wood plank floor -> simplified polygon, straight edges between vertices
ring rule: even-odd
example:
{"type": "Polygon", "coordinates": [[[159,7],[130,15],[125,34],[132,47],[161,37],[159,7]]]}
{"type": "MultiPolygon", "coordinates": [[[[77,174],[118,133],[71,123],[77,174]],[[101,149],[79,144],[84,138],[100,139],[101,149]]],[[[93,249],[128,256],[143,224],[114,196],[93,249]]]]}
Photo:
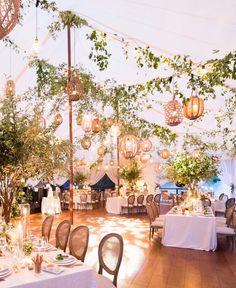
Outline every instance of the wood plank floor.
{"type": "MultiPolygon", "coordinates": [[[[236,287],[236,249],[233,251],[229,248],[224,238],[220,239],[217,251],[213,252],[207,252],[188,249],[169,248],[161,245],[157,238],[149,242],[148,235],[149,225],[147,215],[120,216],[120,215],[115,216],[107,213],[104,208],[100,208],[89,211],[74,211],[74,227],[81,224],[89,226],[90,231],[89,248],[84,262],[90,265],[97,269],[97,250],[98,244],[101,238],[108,233],[113,232],[120,233],[124,239],[124,255],[118,279],[118,287],[121,288],[220,288],[232,288],[236,287]]],[[[45,216],[41,214],[33,214],[30,223],[31,230],[35,235],[40,235],[41,231],[41,224],[45,216]]],[[[51,236],[50,242],[54,244],[55,230],[60,220],[69,219],[69,214],[67,210],[60,215],[56,215],[51,236]]]]}

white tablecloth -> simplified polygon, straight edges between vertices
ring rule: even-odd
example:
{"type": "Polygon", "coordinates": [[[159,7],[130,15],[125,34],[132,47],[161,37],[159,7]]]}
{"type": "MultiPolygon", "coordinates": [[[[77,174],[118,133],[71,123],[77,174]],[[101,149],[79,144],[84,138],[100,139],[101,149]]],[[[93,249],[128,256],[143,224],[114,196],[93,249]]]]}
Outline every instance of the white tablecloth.
{"type": "MultiPolygon", "coordinates": [[[[5,278],[5,281],[2,281],[0,287],[3,288],[9,288],[13,287],[24,288],[56,288],[60,287],[67,288],[79,287],[84,288],[96,288],[96,272],[92,268],[84,264],[80,266],[70,267],[62,267],[64,271],[60,274],[56,275],[42,271],[40,274],[35,274],[33,270],[29,271],[27,268],[21,269],[20,273],[13,273],[9,276],[5,278]]],[[[1,258],[1,263],[6,265],[10,262],[1,258]]],[[[44,257],[46,258],[52,253],[54,254],[55,252],[46,252],[44,257]]]]}
{"type": "Polygon", "coordinates": [[[61,209],[60,200],[59,198],[53,198],[43,197],[42,199],[41,208],[41,212],[44,214],[56,214],[61,213],[61,209]]]}
{"type": "MultiPolygon", "coordinates": [[[[108,213],[117,214],[121,214],[122,212],[122,206],[123,206],[127,205],[128,197],[108,197],[106,203],[106,210],[108,213]]],[[[137,196],[135,199],[134,205],[137,205],[137,196]]],[[[145,205],[145,198],[143,204],[145,205]]],[[[128,212],[124,210],[124,214],[126,212],[128,212]]]]}
{"type": "MultiPolygon", "coordinates": [[[[81,203],[80,199],[80,195],[78,194],[74,194],[73,197],[73,201],[74,209],[80,209],[83,207],[79,205],[81,203]]],[[[89,204],[87,205],[87,209],[92,209],[91,196],[91,194],[87,194],[87,202],[91,204],[89,204]]]]}
{"type": "Polygon", "coordinates": [[[216,230],[216,226],[215,217],[196,216],[186,215],[173,214],[167,213],[165,219],[164,225],[163,234],[162,244],[166,246],[176,247],[183,248],[189,248],[208,251],[211,250],[215,250],[217,246],[216,230]]]}

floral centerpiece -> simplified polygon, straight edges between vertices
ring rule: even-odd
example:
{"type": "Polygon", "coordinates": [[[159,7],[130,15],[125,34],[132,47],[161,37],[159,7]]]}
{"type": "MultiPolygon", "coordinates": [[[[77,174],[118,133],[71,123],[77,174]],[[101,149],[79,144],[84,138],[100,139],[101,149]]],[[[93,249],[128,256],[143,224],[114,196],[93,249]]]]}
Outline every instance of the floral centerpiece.
{"type": "Polygon", "coordinates": [[[197,157],[184,153],[179,153],[174,159],[170,160],[166,167],[166,177],[172,182],[184,184],[191,191],[193,196],[197,196],[197,185],[200,180],[206,180],[211,178],[217,175],[219,171],[218,164],[218,158],[204,153],[201,154],[197,157]]]}

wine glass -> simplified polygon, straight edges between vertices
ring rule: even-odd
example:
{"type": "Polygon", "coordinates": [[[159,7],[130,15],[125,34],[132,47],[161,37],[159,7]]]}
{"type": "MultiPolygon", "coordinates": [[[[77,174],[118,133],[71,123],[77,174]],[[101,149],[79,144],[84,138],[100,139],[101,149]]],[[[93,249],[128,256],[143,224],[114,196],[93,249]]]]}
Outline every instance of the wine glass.
{"type": "Polygon", "coordinates": [[[0,250],[4,255],[7,247],[7,245],[6,238],[4,237],[0,237],[0,250]]]}

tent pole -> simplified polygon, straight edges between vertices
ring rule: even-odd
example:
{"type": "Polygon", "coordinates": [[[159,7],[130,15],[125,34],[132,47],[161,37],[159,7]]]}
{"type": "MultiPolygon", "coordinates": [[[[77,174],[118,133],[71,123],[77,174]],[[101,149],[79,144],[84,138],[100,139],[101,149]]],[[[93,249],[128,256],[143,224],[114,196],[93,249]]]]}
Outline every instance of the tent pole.
{"type": "MultiPolygon", "coordinates": [[[[70,219],[71,225],[73,225],[73,137],[72,118],[72,101],[69,93],[68,92],[69,106],[69,138],[70,144],[69,163],[69,170],[70,190],[70,199],[69,203],[70,219]]],[[[67,25],[67,32],[68,52],[68,84],[71,79],[71,29],[70,25],[67,25]]]]}

